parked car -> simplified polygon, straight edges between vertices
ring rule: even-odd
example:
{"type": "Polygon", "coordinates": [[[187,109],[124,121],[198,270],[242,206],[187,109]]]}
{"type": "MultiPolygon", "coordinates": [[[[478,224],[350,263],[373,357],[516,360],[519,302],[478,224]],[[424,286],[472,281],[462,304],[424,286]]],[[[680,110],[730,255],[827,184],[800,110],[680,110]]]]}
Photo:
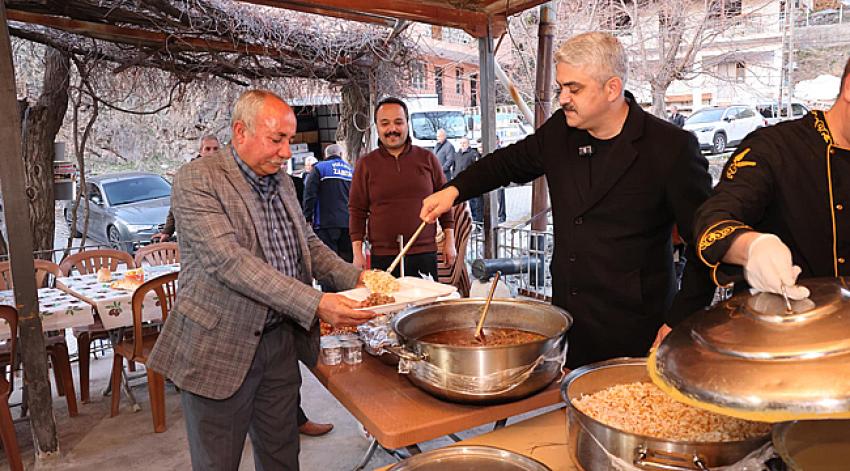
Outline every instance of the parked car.
{"type": "MultiPolygon", "coordinates": [[[[89,205],[88,238],[132,253],[136,247],[145,243],[163,227],[170,208],[171,184],[159,175],[153,173],[137,172],[128,172],[98,176],[87,178],[86,182],[89,205]]],[[[80,203],[76,227],[71,231],[75,237],[79,237],[84,226],[85,215],[84,202],[80,203]]],[[[64,208],[65,221],[71,226],[71,203],[64,208]]]]}
{"type": "Polygon", "coordinates": [[[747,105],[733,105],[721,107],[710,107],[701,109],[686,119],[684,128],[694,133],[697,137],[702,150],[709,150],[715,153],[722,153],[729,146],[734,146],[741,142],[749,133],[758,128],[767,126],[767,121],[754,107],[747,105]]]}
{"type": "Polygon", "coordinates": [[[759,112],[767,121],[769,125],[772,125],[782,121],[796,119],[800,118],[809,113],[810,110],[804,105],[800,103],[792,102],[791,107],[792,114],[788,117],[788,110],[787,103],[780,106],[778,102],[759,103],[756,107],[759,112]]]}

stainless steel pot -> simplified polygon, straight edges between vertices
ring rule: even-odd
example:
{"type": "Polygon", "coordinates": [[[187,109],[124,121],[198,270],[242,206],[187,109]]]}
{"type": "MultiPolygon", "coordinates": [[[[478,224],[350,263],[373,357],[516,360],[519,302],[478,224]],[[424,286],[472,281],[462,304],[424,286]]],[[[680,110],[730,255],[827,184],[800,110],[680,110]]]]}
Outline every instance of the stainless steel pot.
{"type": "Polygon", "coordinates": [[[778,424],[773,428],[772,435],[773,442],[776,452],[781,456],[783,461],[791,471],[845,471],[850,468],[850,420],[817,420],[815,421],[795,421],[778,424]]]}
{"type": "Polygon", "coordinates": [[[551,471],[549,467],[529,457],[496,447],[476,445],[444,447],[415,455],[390,467],[388,471],[462,471],[475,470],[498,471],[551,471]]]}
{"type": "Polygon", "coordinates": [[[628,433],[606,425],[586,415],[573,406],[572,400],[618,384],[637,382],[650,382],[646,367],[646,359],[621,358],[588,365],[571,371],[562,384],[562,396],[568,405],[569,448],[575,463],[588,471],[607,470],[612,468],[610,454],[641,469],[678,471],[693,470],[705,470],[713,467],[730,465],[737,462],[767,442],[768,436],[741,441],[727,442],[699,442],[668,440],[628,433]]]}
{"type": "Polygon", "coordinates": [[[448,330],[474,328],[485,300],[478,298],[468,299],[441,301],[409,308],[396,315],[391,325],[402,346],[390,350],[401,358],[398,371],[406,374],[412,383],[435,396],[452,401],[470,403],[491,403],[512,401],[532,394],[544,388],[561,374],[566,351],[566,333],[572,323],[572,317],[561,309],[546,303],[511,299],[493,299],[485,327],[514,328],[542,334],[546,339],[519,345],[491,346],[451,346],[425,342],[419,339],[427,335],[448,330]]]}

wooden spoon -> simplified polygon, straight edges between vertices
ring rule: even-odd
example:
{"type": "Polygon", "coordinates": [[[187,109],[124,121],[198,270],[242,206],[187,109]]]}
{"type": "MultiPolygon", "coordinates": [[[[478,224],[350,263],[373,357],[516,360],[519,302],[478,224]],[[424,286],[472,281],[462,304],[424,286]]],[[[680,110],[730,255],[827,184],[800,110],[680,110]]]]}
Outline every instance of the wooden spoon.
{"type": "Polygon", "coordinates": [[[481,315],[474,334],[474,338],[478,341],[483,343],[485,341],[483,333],[483,328],[488,311],[498,282],[501,274],[501,272],[497,271],[492,282],[488,296],[482,310],[481,315]]]}

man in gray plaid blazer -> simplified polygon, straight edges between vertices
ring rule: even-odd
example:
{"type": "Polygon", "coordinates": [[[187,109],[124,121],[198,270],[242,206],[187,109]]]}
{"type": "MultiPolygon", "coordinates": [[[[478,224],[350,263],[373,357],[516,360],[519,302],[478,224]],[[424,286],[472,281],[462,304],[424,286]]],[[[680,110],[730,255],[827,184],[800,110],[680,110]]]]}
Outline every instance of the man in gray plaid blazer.
{"type": "Polygon", "coordinates": [[[296,119],[290,107],[270,91],[254,90],[243,93],[233,109],[231,144],[218,154],[183,165],[174,179],[172,204],[180,237],[181,269],[176,303],[151,354],[148,365],[172,380],[180,389],[194,470],[237,470],[247,433],[251,435],[256,470],[298,469],[299,440],[296,420],[300,383],[299,360],[309,365],[315,364],[318,351],[318,317],[336,326],[353,326],[372,318],[374,313],[353,310],[355,302],[338,294],[324,294],[310,287],[313,278],[342,290],[354,287],[360,281],[361,271],[343,261],[319,240],[304,220],[291,180],[278,174],[281,164],[291,156],[289,141],[296,131],[296,119]]]}

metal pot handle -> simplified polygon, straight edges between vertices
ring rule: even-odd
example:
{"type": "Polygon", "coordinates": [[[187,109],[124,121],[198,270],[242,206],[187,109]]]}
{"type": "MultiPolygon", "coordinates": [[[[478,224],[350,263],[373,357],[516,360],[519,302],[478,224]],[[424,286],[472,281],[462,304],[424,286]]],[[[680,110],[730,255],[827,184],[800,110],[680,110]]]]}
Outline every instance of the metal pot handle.
{"type": "Polygon", "coordinates": [[[427,361],[429,357],[426,353],[418,354],[409,350],[402,346],[392,346],[388,345],[381,348],[387,351],[401,359],[414,362],[419,361],[427,361]]]}
{"type": "Polygon", "coordinates": [[[670,471],[691,471],[695,470],[708,471],[709,469],[702,457],[696,454],[691,455],[657,450],[651,450],[644,446],[640,446],[635,449],[634,465],[646,469],[650,469],[670,471]]]}

